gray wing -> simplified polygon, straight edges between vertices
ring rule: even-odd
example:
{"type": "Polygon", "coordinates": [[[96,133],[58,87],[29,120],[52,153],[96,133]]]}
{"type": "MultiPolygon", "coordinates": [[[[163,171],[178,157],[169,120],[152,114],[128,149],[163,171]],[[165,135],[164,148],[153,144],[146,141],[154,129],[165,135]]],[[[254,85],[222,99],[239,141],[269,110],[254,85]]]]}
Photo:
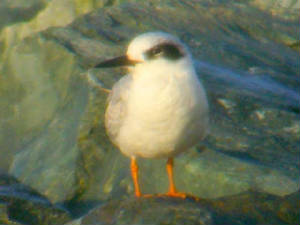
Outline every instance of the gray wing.
{"type": "Polygon", "coordinates": [[[117,140],[120,129],[122,126],[127,114],[127,107],[128,95],[131,86],[132,80],[131,76],[127,75],[126,75],[117,82],[113,87],[107,100],[108,105],[105,114],[105,125],[107,133],[113,143],[118,146],[117,140]]]}

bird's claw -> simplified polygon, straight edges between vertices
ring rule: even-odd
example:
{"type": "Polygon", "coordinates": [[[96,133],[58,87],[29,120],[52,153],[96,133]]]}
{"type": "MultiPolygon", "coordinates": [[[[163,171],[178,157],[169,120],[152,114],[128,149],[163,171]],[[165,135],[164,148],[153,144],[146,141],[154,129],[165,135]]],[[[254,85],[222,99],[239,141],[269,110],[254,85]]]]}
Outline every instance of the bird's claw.
{"type": "Polygon", "coordinates": [[[142,194],[139,196],[135,196],[139,198],[139,197],[146,198],[153,198],[168,197],[175,198],[186,199],[190,199],[195,201],[199,201],[202,200],[198,197],[190,194],[179,192],[166,192],[168,193],[158,194],[142,194]]]}
{"type": "Polygon", "coordinates": [[[185,199],[187,196],[187,194],[186,193],[178,192],[167,192],[165,195],[169,197],[172,197],[185,199]]]}

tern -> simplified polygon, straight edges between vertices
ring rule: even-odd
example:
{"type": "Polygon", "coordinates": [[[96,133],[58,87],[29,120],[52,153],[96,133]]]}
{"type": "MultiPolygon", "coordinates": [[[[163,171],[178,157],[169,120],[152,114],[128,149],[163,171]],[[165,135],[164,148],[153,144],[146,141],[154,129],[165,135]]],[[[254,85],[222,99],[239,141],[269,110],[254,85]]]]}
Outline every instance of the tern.
{"type": "Polygon", "coordinates": [[[136,197],[143,196],[139,187],[137,158],[167,158],[166,166],[169,182],[169,189],[166,196],[186,198],[187,194],[177,191],[173,179],[173,158],[179,154],[189,149],[205,137],[208,131],[209,121],[209,108],[205,91],[195,71],[191,54],[186,46],[176,37],[170,34],[158,31],[145,33],[134,38],[128,46],[127,53],[123,56],[107,60],[96,65],[95,68],[105,68],[119,66],[127,66],[129,73],[121,78],[113,87],[109,94],[105,116],[105,125],[106,131],[111,141],[122,153],[131,158],[131,171],[136,197]]]}

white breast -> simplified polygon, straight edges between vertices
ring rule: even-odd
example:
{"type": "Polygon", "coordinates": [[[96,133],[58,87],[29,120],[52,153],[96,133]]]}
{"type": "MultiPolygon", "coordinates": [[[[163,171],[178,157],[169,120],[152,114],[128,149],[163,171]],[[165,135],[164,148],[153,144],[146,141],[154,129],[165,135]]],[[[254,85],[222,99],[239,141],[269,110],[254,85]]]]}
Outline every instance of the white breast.
{"type": "Polygon", "coordinates": [[[201,84],[198,80],[192,67],[184,62],[175,65],[165,60],[158,60],[154,63],[145,65],[141,68],[137,67],[133,72],[133,81],[128,98],[127,115],[120,130],[118,138],[118,144],[121,151],[125,154],[150,158],[165,157],[169,157],[177,154],[185,150],[193,145],[205,136],[208,124],[208,107],[205,93],[201,84]]]}

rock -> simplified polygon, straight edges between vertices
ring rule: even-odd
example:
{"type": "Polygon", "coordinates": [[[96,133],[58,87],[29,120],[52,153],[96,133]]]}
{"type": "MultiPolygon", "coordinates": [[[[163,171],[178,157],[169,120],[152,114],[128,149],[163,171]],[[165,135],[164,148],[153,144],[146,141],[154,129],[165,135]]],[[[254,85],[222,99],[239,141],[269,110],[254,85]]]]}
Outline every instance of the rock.
{"type": "Polygon", "coordinates": [[[255,1],[251,1],[250,4],[254,5],[260,8],[273,14],[274,15],[278,15],[285,18],[293,18],[297,17],[299,11],[300,5],[300,1],[298,0],[270,0],[266,1],[260,0],[253,0],[255,1]]]}
{"type": "Polygon", "coordinates": [[[297,224],[300,220],[300,209],[299,211],[300,205],[300,190],[297,191],[287,196],[286,196],[282,199],[278,199],[277,201],[277,205],[279,206],[277,214],[280,219],[285,222],[289,224],[297,224]]]}
{"type": "Polygon", "coordinates": [[[275,224],[279,225],[296,224],[299,218],[299,212],[300,206],[298,201],[296,206],[294,201],[299,199],[299,192],[294,193],[292,196],[279,197],[258,192],[250,191],[233,196],[212,200],[203,199],[197,200],[192,198],[186,199],[180,199],[164,197],[160,197],[132,198],[120,200],[112,200],[101,206],[92,210],[86,215],[75,221],[70,222],[69,225],[102,225],[137,224],[141,225],[146,224],[168,224],[172,225],[187,224],[199,224],[204,225],[208,224],[215,225],[228,225],[243,224],[252,225],[275,224]]]}
{"type": "Polygon", "coordinates": [[[212,206],[219,212],[223,213],[231,218],[237,218],[241,219],[242,224],[289,224],[291,225],[296,224],[299,218],[299,211],[300,207],[299,203],[300,202],[296,203],[299,198],[299,191],[296,192],[289,196],[280,197],[260,192],[256,192],[250,191],[238,195],[221,198],[215,201],[211,201],[212,206]],[[284,220],[283,218],[290,218],[284,220]],[[292,210],[285,210],[290,209],[292,210]],[[285,212],[282,214],[280,213],[285,212]]]}
{"type": "Polygon", "coordinates": [[[28,21],[38,14],[38,12],[46,6],[46,1],[44,0],[40,0],[16,1],[2,0],[0,4],[0,30],[4,27],[6,26],[14,23],[28,21]]]}
{"type": "Polygon", "coordinates": [[[45,193],[54,202],[64,200],[66,196],[74,192],[76,161],[78,156],[77,131],[82,114],[85,109],[87,97],[87,89],[80,75],[81,71],[75,63],[74,56],[52,41],[43,40],[39,35],[28,39],[16,47],[10,54],[3,70],[4,75],[1,84],[2,96],[6,96],[6,101],[0,103],[6,110],[1,112],[1,153],[0,159],[2,168],[8,170],[21,181],[33,187],[41,193],[45,193]],[[14,87],[13,95],[10,89],[14,87]]]}
{"type": "Polygon", "coordinates": [[[108,4],[109,0],[66,0],[62,1],[58,0],[16,0],[12,1],[8,0],[2,0],[0,4],[0,40],[1,44],[0,53],[0,66],[2,61],[5,61],[7,56],[15,45],[19,44],[23,39],[46,29],[49,27],[58,26],[65,26],[81,15],[89,12],[99,7],[102,7],[108,4]]]}
{"type": "Polygon", "coordinates": [[[8,218],[7,211],[7,204],[6,204],[2,202],[0,202],[0,224],[3,225],[21,225],[20,223],[13,221],[8,218]]]}
{"type": "Polygon", "coordinates": [[[68,212],[62,208],[51,204],[48,199],[41,195],[37,192],[31,188],[20,183],[14,178],[6,174],[1,174],[0,177],[0,220],[1,224],[26,224],[47,225],[60,223],[62,224],[66,222],[72,220],[68,212]]]}
{"type": "Polygon", "coordinates": [[[172,224],[176,225],[183,224],[197,224],[210,225],[215,224],[214,221],[213,214],[206,205],[198,204],[195,202],[184,201],[180,199],[147,198],[136,199],[132,198],[121,201],[111,201],[103,206],[92,211],[81,220],[81,225],[98,225],[102,224],[111,225],[131,224],[135,225],[150,224],[156,225],[157,224],[172,224]]]}
{"type": "MultiPolygon", "coordinates": [[[[294,89],[299,83],[297,76],[299,64],[297,53],[283,45],[277,44],[271,39],[268,24],[273,20],[258,10],[243,8],[232,3],[232,8],[216,5],[206,8],[201,3],[172,1],[156,7],[140,4],[128,4],[97,10],[77,20],[66,28],[52,28],[42,33],[45,38],[57,41],[79,57],[79,62],[83,68],[90,68],[101,60],[125,53],[125,46],[136,34],[150,30],[164,30],[176,34],[189,45],[195,57],[197,70],[207,90],[210,101],[211,112],[211,133],[203,143],[176,159],[175,177],[179,188],[202,197],[216,197],[241,193],[249,188],[283,196],[299,189],[299,161],[296,156],[300,150],[298,145],[299,137],[296,125],[299,121],[297,112],[299,95],[294,89]],[[215,19],[221,12],[226,13],[222,18],[222,29],[217,28],[215,19]],[[280,65],[288,63],[282,58],[282,54],[288,56],[291,67],[287,68],[280,65]],[[251,26],[263,22],[262,26],[251,26]],[[232,21],[240,21],[233,26],[232,21]],[[205,149],[204,153],[200,154],[201,149],[205,149]],[[192,12],[191,5],[195,8],[192,12]],[[250,23],[249,17],[253,18],[250,23]],[[171,10],[165,6],[170,6],[171,10]],[[264,16],[263,21],[260,16],[264,16]]],[[[106,95],[93,88],[82,127],[79,142],[82,150],[81,165],[85,165],[79,176],[84,190],[76,197],[77,201],[96,198],[102,201],[111,196],[119,197],[125,194],[133,192],[129,170],[129,161],[110,145],[103,127],[103,117],[106,95]]],[[[141,185],[143,193],[160,193],[167,191],[167,180],[164,167],[164,162],[160,161],[139,159],[141,185]]],[[[112,70],[98,70],[92,69],[86,74],[91,73],[109,88],[124,73],[122,69],[112,70]]],[[[286,29],[285,22],[278,22],[278,31],[286,29]]],[[[288,34],[296,38],[296,28],[288,34]]]]}
{"type": "MultiPolygon", "coordinates": [[[[181,190],[206,198],[216,198],[224,196],[228,196],[244,192],[250,189],[281,196],[289,194],[299,189],[299,183],[280,170],[257,164],[250,160],[244,159],[240,157],[233,157],[229,155],[209,150],[205,150],[199,157],[195,157],[198,153],[194,152],[194,158],[191,153],[184,157],[177,157],[175,170],[177,186],[181,190]]],[[[149,182],[148,186],[152,186],[149,182]]]]}
{"type": "MultiPolygon", "coordinates": [[[[22,183],[29,185],[53,203],[63,203],[74,214],[83,214],[97,204],[105,204],[111,198],[120,199],[133,194],[129,168],[129,160],[113,147],[105,134],[103,123],[106,95],[92,86],[87,94],[88,74],[92,75],[107,87],[111,87],[125,71],[121,69],[111,70],[96,70],[91,67],[101,60],[124,53],[126,44],[137,34],[152,30],[163,30],[179,36],[190,48],[194,56],[196,69],[208,93],[211,113],[211,132],[205,141],[176,159],[175,177],[179,189],[203,197],[218,197],[236,194],[252,189],[283,196],[299,189],[299,102],[299,53],[289,46],[298,41],[299,18],[274,16],[246,3],[210,1],[151,1],[120,4],[95,10],[75,20],[71,1],[57,1],[53,0],[23,27],[28,25],[24,32],[12,31],[13,27],[5,27],[1,37],[11,42],[2,49],[1,63],[0,102],[0,164],[2,168],[17,177],[22,183]],[[62,17],[56,17],[55,7],[62,11],[67,10],[65,14],[59,13],[62,17]],[[38,21],[44,22],[33,29],[29,27],[38,21]]],[[[163,161],[139,159],[142,191],[146,193],[164,192],[168,189],[163,161]]],[[[88,6],[81,11],[90,12],[88,6]]]]}

